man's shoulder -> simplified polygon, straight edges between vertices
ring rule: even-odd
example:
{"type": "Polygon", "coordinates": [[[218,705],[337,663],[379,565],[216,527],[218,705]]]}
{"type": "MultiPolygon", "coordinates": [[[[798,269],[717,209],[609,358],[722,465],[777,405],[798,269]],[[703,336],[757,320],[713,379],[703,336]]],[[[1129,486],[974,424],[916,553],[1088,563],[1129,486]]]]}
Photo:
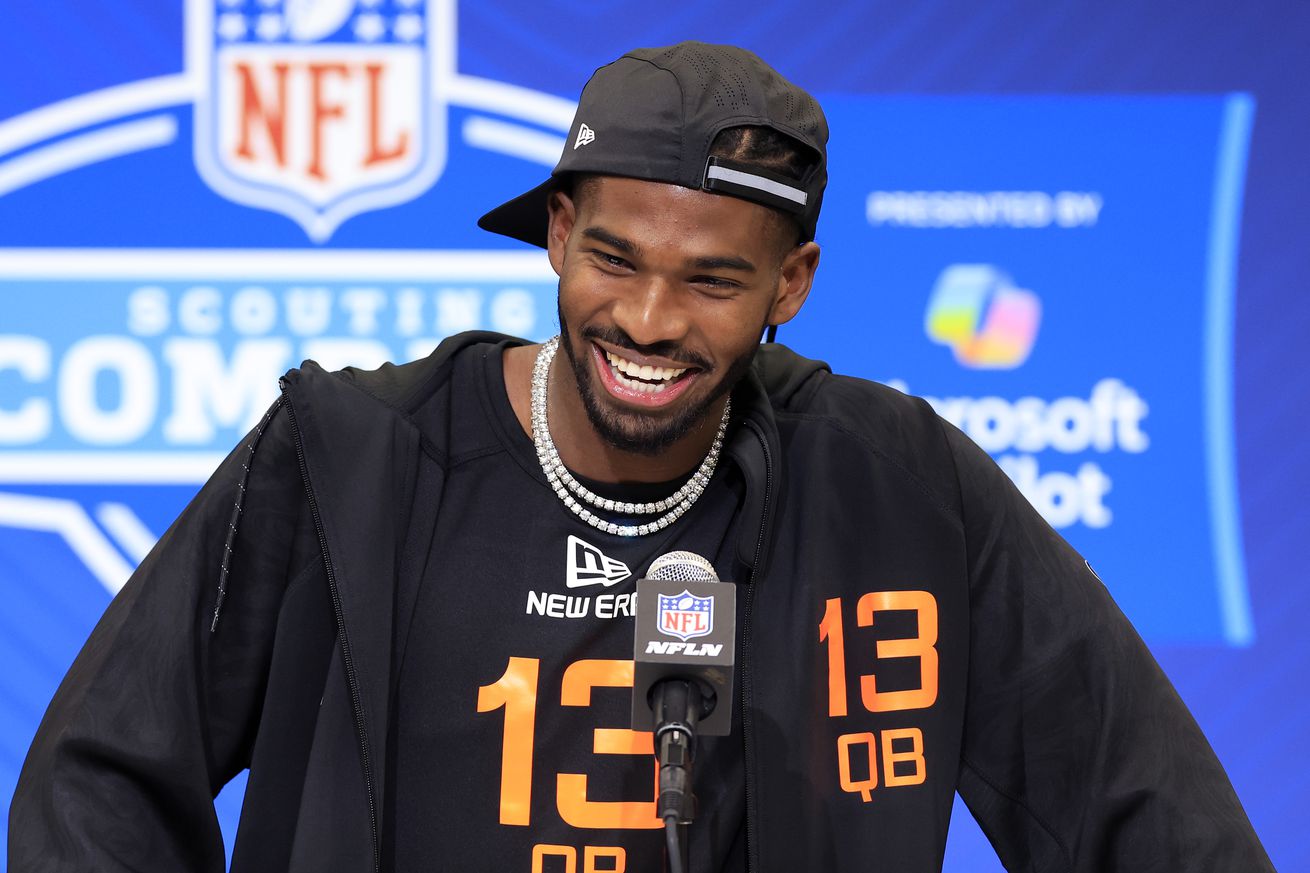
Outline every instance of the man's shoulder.
{"type": "Polygon", "coordinates": [[[350,367],[330,373],[311,360],[283,377],[284,398],[291,408],[300,448],[327,472],[321,478],[346,477],[360,464],[364,446],[391,446],[389,459],[402,460],[410,448],[418,447],[441,463],[448,455],[459,392],[474,386],[458,374],[466,370],[457,364],[482,351],[526,341],[493,333],[471,332],[450,337],[424,358],[404,364],[386,364],[371,371],[350,367]]]}
{"type": "Polygon", "coordinates": [[[329,373],[310,360],[285,377],[301,389],[313,391],[318,384],[351,386],[361,397],[365,395],[405,416],[413,416],[432,403],[449,384],[453,363],[459,354],[476,346],[526,344],[526,340],[486,331],[470,331],[446,337],[428,356],[406,363],[386,363],[375,369],[368,370],[351,367],[329,373]],[[326,377],[332,379],[330,383],[320,382],[326,377]]]}
{"type": "Polygon", "coordinates": [[[954,493],[956,469],[950,430],[926,401],[871,380],[833,373],[827,364],[801,356],[781,345],[762,346],[755,368],[781,428],[801,433],[815,428],[857,442],[873,463],[889,464],[939,495],[954,493]]]}
{"type": "Polygon", "coordinates": [[[872,380],[834,373],[825,362],[804,357],[782,345],[770,344],[762,347],[756,359],[755,369],[777,415],[821,420],[830,419],[854,430],[874,435],[899,434],[902,438],[913,435],[926,436],[940,432],[940,420],[929,404],[923,400],[872,380]]]}

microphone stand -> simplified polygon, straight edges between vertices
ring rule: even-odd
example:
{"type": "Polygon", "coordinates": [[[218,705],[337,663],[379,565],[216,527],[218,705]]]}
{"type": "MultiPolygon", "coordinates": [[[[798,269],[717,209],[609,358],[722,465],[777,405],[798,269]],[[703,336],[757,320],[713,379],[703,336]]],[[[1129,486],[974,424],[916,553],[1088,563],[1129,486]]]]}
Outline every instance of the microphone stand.
{"type": "Polygon", "coordinates": [[[695,730],[703,706],[700,685],[694,680],[665,680],[653,689],[652,700],[656,723],[655,739],[659,770],[659,797],[656,814],[665,822],[667,863],[670,873],[687,873],[689,862],[689,826],[693,820],[695,808],[691,774],[695,753],[695,730]]]}

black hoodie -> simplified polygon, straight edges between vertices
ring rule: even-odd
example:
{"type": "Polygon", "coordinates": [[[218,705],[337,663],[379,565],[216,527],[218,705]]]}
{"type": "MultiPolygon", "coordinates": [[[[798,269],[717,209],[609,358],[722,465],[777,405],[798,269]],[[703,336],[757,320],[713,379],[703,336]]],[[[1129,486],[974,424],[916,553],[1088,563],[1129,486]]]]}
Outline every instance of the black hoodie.
{"type": "MultiPolygon", "coordinates": [[[[1218,761],[1179,698],[1089,566],[1041,519],[990,459],[922,402],[767,344],[733,397],[738,417],[725,451],[745,475],[747,493],[737,549],[747,601],[738,652],[747,800],[746,859],[751,871],[842,870],[937,871],[941,865],[953,795],[958,789],[1010,871],[1248,871],[1273,870],[1218,761]]],[[[235,873],[386,870],[393,670],[405,648],[409,614],[442,493],[452,355],[497,335],[464,333],[413,364],[328,374],[311,362],[283,378],[283,396],[208,482],[113,601],[52,700],[22,771],[10,814],[9,871],[224,870],[223,847],[210,799],[236,772],[251,769],[231,870],[235,873]]]]}

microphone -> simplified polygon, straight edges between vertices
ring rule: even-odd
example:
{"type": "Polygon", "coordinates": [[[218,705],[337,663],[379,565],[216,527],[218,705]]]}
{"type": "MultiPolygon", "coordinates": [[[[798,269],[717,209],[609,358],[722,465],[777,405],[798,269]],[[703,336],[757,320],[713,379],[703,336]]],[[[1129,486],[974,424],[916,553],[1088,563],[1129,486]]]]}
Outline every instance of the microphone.
{"type": "Polygon", "coordinates": [[[633,730],[654,730],[659,770],[658,817],[684,825],[692,821],[691,771],[697,734],[722,736],[730,733],[735,652],[735,585],[719,582],[713,567],[707,559],[690,552],[673,552],[658,557],[638,582],[634,645],[633,730]]]}

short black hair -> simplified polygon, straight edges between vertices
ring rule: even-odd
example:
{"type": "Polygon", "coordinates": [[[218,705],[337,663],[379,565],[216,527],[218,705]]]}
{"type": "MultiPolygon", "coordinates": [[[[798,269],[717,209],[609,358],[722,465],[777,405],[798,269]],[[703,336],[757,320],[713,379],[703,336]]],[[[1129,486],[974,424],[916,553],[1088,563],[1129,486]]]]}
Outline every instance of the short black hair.
{"type": "MultiPolygon", "coordinates": [[[[759,167],[798,182],[802,181],[816,164],[816,158],[806,148],[790,137],[772,128],[760,126],[737,126],[724,129],[717,134],[710,147],[709,155],[759,167]]],[[[778,222],[781,237],[787,250],[799,245],[803,238],[802,228],[796,216],[766,206],[778,222]]],[[[585,195],[586,188],[596,179],[597,175],[580,173],[561,181],[560,187],[576,201],[585,195]]]]}

